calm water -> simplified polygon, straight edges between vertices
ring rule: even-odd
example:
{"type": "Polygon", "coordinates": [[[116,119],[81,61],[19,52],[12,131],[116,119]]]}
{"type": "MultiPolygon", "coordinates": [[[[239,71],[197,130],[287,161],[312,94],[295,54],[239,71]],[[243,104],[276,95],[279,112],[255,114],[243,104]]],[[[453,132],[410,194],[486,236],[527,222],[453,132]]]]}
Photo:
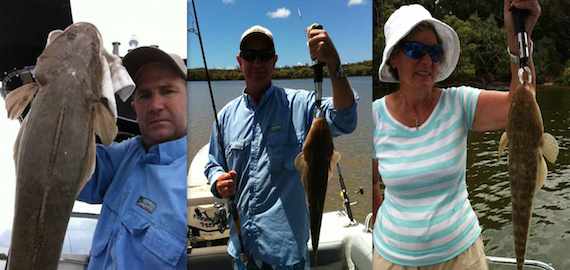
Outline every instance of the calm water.
{"type": "MultiPolygon", "coordinates": [[[[544,121],[545,131],[555,136],[560,146],[560,152],[556,165],[548,164],[549,172],[543,188],[535,197],[534,211],[531,226],[526,255],[527,259],[534,259],[552,263],[556,269],[570,269],[570,258],[568,251],[570,244],[570,154],[568,150],[570,146],[570,90],[549,88],[539,90],[537,97],[544,121]]],[[[467,181],[471,202],[478,215],[482,227],[487,255],[497,256],[514,257],[514,252],[512,232],[510,189],[506,156],[499,159],[497,153],[499,139],[502,132],[471,133],[468,150],[467,181]]],[[[514,268],[500,268],[504,269],[516,269],[514,268]]]]}
{"type": "MultiPolygon", "coordinates": [[[[353,88],[358,92],[360,99],[358,110],[358,124],[356,130],[351,134],[335,138],[335,146],[342,156],[341,163],[342,173],[349,192],[350,201],[357,202],[352,209],[356,219],[362,222],[364,218],[371,210],[371,132],[372,128],[371,107],[372,82],[370,77],[351,77],[349,79],[353,88]],[[358,193],[360,189],[364,190],[362,195],[358,193]]],[[[213,121],[213,116],[208,89],[207,82],[189,82],[190,92],[190,134],[189,157],[194,156],[200,148],[208,142],[213,121]]],[[[215,81],[213,85],[217,110],[221,109],[228,101],[242,94],[244,81],[215,81]]],[[[339,191],[338,177],[334,177],[329,181],[325,211],[342,209],[342,200],[339,191]]],[[[312,90],[314,86],[312,79],[300,79],[298,80],[273,80],[274,84],[281,87],[312,90]]],[[[331,85],[330,80],[325,79],[324,86],[324,96],[330,96],[331,85]]]]}

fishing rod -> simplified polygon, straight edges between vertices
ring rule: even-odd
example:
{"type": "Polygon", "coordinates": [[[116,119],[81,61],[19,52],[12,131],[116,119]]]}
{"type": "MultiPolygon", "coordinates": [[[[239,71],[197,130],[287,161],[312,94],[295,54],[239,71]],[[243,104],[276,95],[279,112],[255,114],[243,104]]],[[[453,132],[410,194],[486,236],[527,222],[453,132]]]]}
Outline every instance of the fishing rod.
{"type": "MultiPolygon", "coordinates": [[[[214,115],[215,122],[216,128],[218,135],[218,142],[221,152],[224,164],[228,166],[227,158],[226,157],[224,147],[223,136],[220,123],[219,122],[212,89],[210,76],[208,70],[201,34],[199,26],[199,22],[197,14],[194,0],[192,0],[193,11],[196,24],[196,28],[199,41],[206,74],[211,102],[214,115]]],[[[244,247],[243,240],[241,234],[241,227],[239,214],[237,208],[235,201],[235,195],[228,199],[228,206],[230,214],[233,218],[240,245],[240,258],[243,263],[247,266],[248,258],[244,251],[244,247]]],[[[238,182],[236,177],[234,184],[234,187],[239,187],[238,182]]]]}
{"type": "Polygon", "coordinates": [[[341,189],[341,192],[343,199],[344,206],[347,213],[349,220],[350,218],[351,224],[355,223],[351,208],[351,204],[350,199],[349,199],[347,190],[341,171],[340,163],[336,163],[339,176],[339,181],[341,189]]]}
{"type": "Polygon", "coordinates": [[[529,11],[513,7],[512,6],[511,11],[514,25],[514,29],[517,36],[518,45],[519,49],[519,66],[518,75],[520,83],[523,84],[525,80],[524,74],[527,73],[528,83],[532,83],[532,74],[529,66],[530,58],[530,53],[529,40],[528,35],[525,29],[525,20],[528,15],[529,11]]]}

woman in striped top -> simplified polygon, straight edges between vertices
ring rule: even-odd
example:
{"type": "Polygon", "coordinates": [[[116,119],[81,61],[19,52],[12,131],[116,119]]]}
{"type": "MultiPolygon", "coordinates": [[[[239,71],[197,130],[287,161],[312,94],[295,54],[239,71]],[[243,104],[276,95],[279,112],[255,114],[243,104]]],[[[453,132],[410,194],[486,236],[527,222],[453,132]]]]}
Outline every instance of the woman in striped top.
{"type": "MultiPolygon", "coordinates": [[[[487,269],[480,228],[477,217],[468,199],[465,177],[466,165],[466,143],[468,130],[485,131],[505,128],[510,104],[510,92],[488,91],[465,86],[443,89],[437,88],[434,84],[445,79],[453,72],[459,57],[459,39],[454,30],[446,24],[434,18],[420,5],[402,6],[390,16],[384,27],[386,42],[379,74],[381,81],[399,83],[398,90],[373,103],[373,118],[375,123],[374,138],[375,157],[381,182],[385,185],[383,202],[377,212],[374,230],[374,269],[487,269]]],[[[518,52],[510,10],[510,5],[529,10],[526,27],[529,38],[541,12],[538,0],[504,0],[505,25],[509,51],[518,52]]],[[[511,68],[512,75],[510,88],[513,92],[519,84],[517,74],[518,65],[512,61],[511,68]]],[[[530,66],[534,77],[534,67],[531,59],[530,66]]]]}

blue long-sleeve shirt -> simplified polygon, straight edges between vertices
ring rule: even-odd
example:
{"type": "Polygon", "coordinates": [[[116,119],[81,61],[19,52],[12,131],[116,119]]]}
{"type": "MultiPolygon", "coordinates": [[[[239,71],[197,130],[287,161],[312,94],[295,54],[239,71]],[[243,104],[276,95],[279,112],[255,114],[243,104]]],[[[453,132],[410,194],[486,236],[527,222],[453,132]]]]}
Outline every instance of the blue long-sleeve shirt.
{"type": "Polygon", "coordinates": [[[108,146],[97,145],[96,169],[92,177],[80,193],[78,200],[94,204],[103,204],[93,240],[88,269],[187,269],[186,250],[186,202],[187,148],[186,137],[152,146],[145,152],[140,136],[108,146]]]}
{"type": "MultiPolygon", "coordinates": [[[[244,94],[227,104],[219,113],[218,117],[222,129],[224,146],[223,150],[219,147],[217,130],[213,126],[210,140],[209,161],[206,166],[205,173],[211,184],[212,192],[218,197],[215,187],[217,176],[232,169],[237,172],[237,193],[236,202],[240,217],[243,242],[247,254],[275,266],[285,267],[302,262],[307,254],[307,242],[309,238],[308,212],[304,191],[299,174],[294,166],[294,159],[301,151],[303,142],[312,122],[315,105],[314,91],[285,89],[271,86],[262,97],[258,105],[254,104],[250,95],[244,94]],[[228,164],[224,164],[222,153],[226,156],[228,164]]],[[[333,107],[332,98],[323,100],[325,115],[334,136],[352,132],[356,126],[356,102],[349,108],[337,111],[333,107]]],[[[228,253],[236,259],[240,252],[240,244],[232,220],[228,253]]]]}

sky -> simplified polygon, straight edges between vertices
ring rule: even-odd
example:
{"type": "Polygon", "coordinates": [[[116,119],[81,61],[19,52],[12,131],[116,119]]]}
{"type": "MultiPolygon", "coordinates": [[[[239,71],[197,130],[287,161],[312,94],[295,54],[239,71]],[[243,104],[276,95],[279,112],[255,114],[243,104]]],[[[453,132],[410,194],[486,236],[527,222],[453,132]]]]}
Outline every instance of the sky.
{"type": "Polygon", "coordinates": [[[151,0],[99,0],[95,1],[87,0],[70,0],[74,22],[82,21],[91,22],[97,26],[103,37],[106,49],[110,52],[112,51],[112,41],[120,41],[120,55],[124,56],[129,48],[129,42],[134,35],[139,42],[139,46],[152,45],[158,45],[162,49],[170,53],[175,53],[186,59],[186,2],[182,0],[167,0],[163,1],[151,0]]]}
{"type": "MultiPolygon", "coordinates": [[[[314,22],[321,23],[330,35],[343,63],[349,63],[372,59],[372,0],[288,0],[269,1],[263,0],[195,0],[200,29],[202,35],[208,68],[233,68],[237,66],[236,56],[238,51],[240,37],[245,30],[255,24],[263,25],[273,32],[278,57],[277,66],[289,66],[308,63],[310,59],[306,43],[305,28],[314,22]]],[[[190,58],[189,64],[190,68],[204,67],[197,34],[189,33],[187,42],[190,58]]],[[[187,1],[189,30],[196,27],[191,0],[187,1]]]]}

